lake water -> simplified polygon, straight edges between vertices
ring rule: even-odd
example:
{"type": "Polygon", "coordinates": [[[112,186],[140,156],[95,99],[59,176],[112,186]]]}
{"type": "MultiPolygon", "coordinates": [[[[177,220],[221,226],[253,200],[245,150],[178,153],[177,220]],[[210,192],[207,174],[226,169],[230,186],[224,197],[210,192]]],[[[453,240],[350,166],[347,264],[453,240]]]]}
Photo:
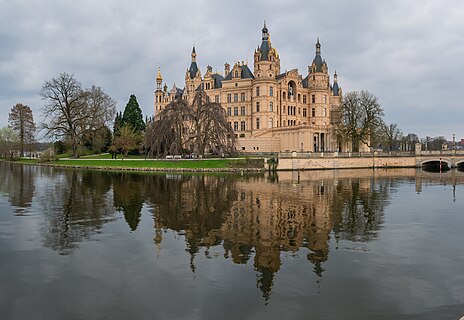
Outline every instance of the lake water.
{"type": "Polygon", "coordinates": [[[203,175],[112,173],[39,167],[0,163],[0,319],[342,319],[459,319],[464,313],[464,172],[452,170],[445,173],[432,173],[414,169],[315,171],[298,173],[286,172],[275,175],[203,175]]]}

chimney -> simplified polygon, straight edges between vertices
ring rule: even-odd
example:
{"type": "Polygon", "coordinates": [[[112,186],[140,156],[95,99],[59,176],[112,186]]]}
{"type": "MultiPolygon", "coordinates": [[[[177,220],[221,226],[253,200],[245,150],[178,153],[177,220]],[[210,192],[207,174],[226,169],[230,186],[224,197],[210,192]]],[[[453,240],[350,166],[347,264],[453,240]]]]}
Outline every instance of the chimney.
{"type": "Polygon", "coordinates": [[[227,63],[226,62],[224,66],[225,68],[225,72],[224,77],[226,77],[230,72],[230,65],[227,63]]]}

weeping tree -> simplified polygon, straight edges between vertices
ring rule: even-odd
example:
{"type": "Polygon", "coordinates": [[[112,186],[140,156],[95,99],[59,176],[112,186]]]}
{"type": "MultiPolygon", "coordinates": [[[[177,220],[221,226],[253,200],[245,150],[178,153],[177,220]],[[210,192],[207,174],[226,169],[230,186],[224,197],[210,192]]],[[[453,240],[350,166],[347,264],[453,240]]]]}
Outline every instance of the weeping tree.
{"type": "Polygon", "coordinates": [[[186,123],[191,117],[191,109],[185,100],[177,100],[170,103],[158,114],[156,118],[149,121],[145,132],[144,145],[147,152],[147,156],[152,157],[157,157],[164,156],[168,154],[181,154],[188,135],[186,123]]]}
{"type": "Polygon", "coordinates": [[[157,117],[149,122],[145,134],[145,147],[147,151],[147,155],[151,157],[160,157],[169,154],[183,154],[187,152],[192,152],[204,155],[207,151],[212,150],[218,153],[234,154],[236,145],[235,134],[226,119],[226,115],[225,111],[219,103],[210,102],[205,92],[198,92],[195,96],[191,106],[183,99],[176,100],[167,105],[157,116],[157,117]]]}
{"type": "Polygon", "coordinates": [[[200,154],[204,155],[207,150],[211,149],[217,153],[222,153],[233,154],[235,151],[236,143],[235,134],[227,120],[225,110],[220,103],[212,102],[204,91],[199,91],[195,96],[192,108],[192,123],[194,130],[192,138],[195,151],[200,154]]]}

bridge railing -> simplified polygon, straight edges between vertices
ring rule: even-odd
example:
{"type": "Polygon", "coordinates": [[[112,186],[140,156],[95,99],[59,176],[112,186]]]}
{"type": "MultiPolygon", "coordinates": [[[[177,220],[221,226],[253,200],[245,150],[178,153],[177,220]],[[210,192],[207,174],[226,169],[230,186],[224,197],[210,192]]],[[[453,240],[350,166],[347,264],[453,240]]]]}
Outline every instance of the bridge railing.
{"type": "Polygon", "coordinates": [[[464,154],[464,150],[422,150],[420,154],[422,156],[449,156],[456,155],[463,156],[464,154]]]}
{"type": "Polygon", "coordinates": [[[277,155],[282,159],[293,158],[298,158],[302,159],[307,158],[353,158],[360,158],[383,157],[411,157],[415,156],[414,152],[281,152],[277,155]]]}

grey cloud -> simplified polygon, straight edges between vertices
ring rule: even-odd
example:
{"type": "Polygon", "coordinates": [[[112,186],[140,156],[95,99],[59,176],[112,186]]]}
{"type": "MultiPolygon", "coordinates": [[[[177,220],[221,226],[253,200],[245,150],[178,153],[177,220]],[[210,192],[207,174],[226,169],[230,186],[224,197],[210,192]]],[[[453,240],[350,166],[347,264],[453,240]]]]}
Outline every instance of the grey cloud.
{"type": "Polygon", "coordinates": [[[15,1],[0,3],[0,126],[6,125],[8,111],[17,102],[29,103],[36,118],[40,118],[40,108],[43,104],[38,93],[44,81],[64,71],[75,74],[85,87],[99,85],[118,101],[118,109],[122,110],[127,102],[130,94],[136,94],[145,115],[152,115],[154,80],[159,65],[169,88],[174,84],[183,88],[185,72],[189,64],[192,45],[196,45],[199,65],[203,74],[207,65],[212,65],[214,70],[223,71],[223,63],[245,60],[252,64],[253,52],[260,42],[263,20],[267,20],[273,45],[280,53],[283,70],[297,68],[304,75],[314,56],[314,46],[317,36],[321,39],[323,57],[327,60],[331,74],[337,69],[340,84],[345,91],[366,89],[378,96],[385,110],[387,121],[398,123],[404,132],[415,132],[421,136],[446,135],[450,140],[452,133],[464,137],[460,94],[461,88],[459,71],[464,68],[464,23],[461,18],[464,14],[464,4],[459,1],[341,1],[276,1],[148,1],[127,2],[101,1],[55,1],[47,0],[39,2],[15,1]]]}

